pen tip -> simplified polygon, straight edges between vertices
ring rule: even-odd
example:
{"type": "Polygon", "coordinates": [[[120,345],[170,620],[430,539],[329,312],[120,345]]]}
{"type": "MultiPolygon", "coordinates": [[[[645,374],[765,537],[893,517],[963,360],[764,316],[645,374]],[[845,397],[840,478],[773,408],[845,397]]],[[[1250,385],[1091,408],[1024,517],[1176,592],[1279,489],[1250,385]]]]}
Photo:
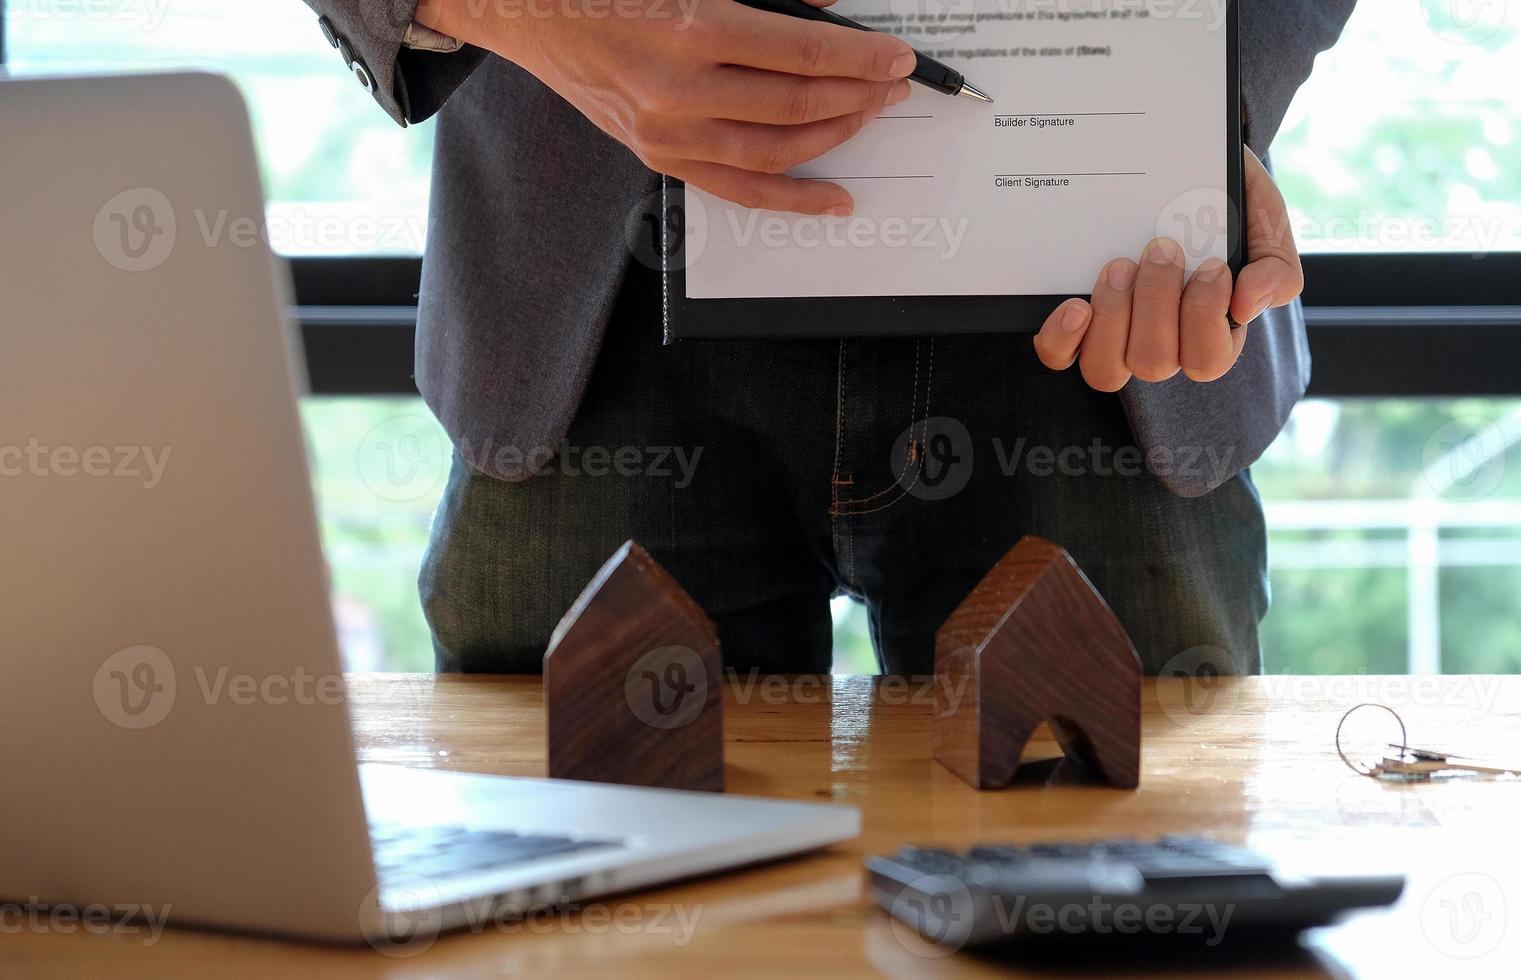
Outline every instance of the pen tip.
{"type": "Polygon", "coordinates": [[[981,91],[969,83],[964,82],[957,94],[987,103],[991,103],[994,101],[992,97],[981,91]]]}

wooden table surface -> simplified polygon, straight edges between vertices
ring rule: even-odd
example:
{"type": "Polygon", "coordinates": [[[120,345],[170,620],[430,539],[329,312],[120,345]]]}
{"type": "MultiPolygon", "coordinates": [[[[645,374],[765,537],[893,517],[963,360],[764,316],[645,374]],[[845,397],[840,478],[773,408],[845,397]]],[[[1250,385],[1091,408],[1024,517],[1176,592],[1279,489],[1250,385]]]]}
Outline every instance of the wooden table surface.
{"type": "MultiPolygon", "coordinates": [[[[838,676],[733,680],[725,708],[728,792],[852,804],[863,810],[862,837],[824,852],[632,895],[585,903],[581,909],[512,927],[446,935],[415,957],[399,958],[375,952],[170,929],[151,947],[132,935],[35,934],[14,928],[0,938],[0,976],[465,977],[503,975],[1050,975],[1411,976],[1521,976],[1521,780],[1390,786],[1351,774],[1332,749],[1336,722],[1350,704],[1378,700],[1400,710],[1414,745],[1521,759],[1521,678],[1264,677],[1241,680],[1148,682],[1144,696],[1143,775],[1139,791],[1110,790],[1071,781],[1071,767],[1028,766],[1020,786],[978,794],[935,763],[930,756],[931,680],[838,676]],[[1308,934],[1291,950],[1220,950],[1185,960],[1130,956],[1121,962],[1089,957],[991,959],[941,954],[898,929],[865,896],[862,859],[911,841],[949,844],[1199,832],[1320,861],[1325,869],[1404,871],[1410,880],[1399,906],[1308,934]]],[[[409,675],[352,675],[349,684],[359,756],[365,761],[527,776],[544,775],[542,703],[537,679],[409,675]]],[[[1056,754],[1048,742],[1032,746],[1031,757],[1056,754]]]]}

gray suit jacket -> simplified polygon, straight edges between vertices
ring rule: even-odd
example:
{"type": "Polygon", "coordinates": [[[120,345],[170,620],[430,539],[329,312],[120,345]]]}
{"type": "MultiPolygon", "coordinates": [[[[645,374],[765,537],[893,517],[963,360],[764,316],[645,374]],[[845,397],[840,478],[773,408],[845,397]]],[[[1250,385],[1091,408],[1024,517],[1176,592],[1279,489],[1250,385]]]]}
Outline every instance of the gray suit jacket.
{"type": "MultiPolygon", "coordinates": [[[[500,58],[470,47],[451,54],[415,51],[401,45],[417,0],[306,0],[321,16],[322,30],[386,112],[402,126],[438,114],[428,236],[420,296],[416,375],[420,391],[466,458],[493,476],[513,481],[531,475],[528,469],[501,470],[498,461],[542,458],[529,450],[557,447],[577,410],[629,257],[624,224],[659,183],[657,176],[533,76],[500,58]]],[[[1180,495],[1200,496],[1256,460],[1277,434],[1308,384],[1310,363],[1301,307],[1297,304],[1267,313],[1252,325],[1241,361],[1223,380],[1199,385],[1180,375],[1161,383],[1130,382],[1119,395],[1141,447],[1209,461],[1212,465],[1168,468],[1168,486],[1180,495]]],[[[1335,42],[1356,0],[1240,0],[1243,99],[1248,143],[1263,157],[1316,55],[1335,42]]]]}

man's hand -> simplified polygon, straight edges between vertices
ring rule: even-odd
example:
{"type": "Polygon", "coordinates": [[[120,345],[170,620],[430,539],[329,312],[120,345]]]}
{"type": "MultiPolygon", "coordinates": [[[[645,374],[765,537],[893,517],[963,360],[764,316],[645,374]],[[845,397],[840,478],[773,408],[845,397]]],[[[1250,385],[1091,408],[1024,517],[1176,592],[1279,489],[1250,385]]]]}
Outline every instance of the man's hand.
{"type": "Polygon", "coordinates": [[[1152,382],[1166,380],[1181,370],[1196,382],[1214,381],[1229,371],[1242,351],[1248,324],[1268,308],[1289,304],[1303,289],[1303,275],[1284,200],[1268,172],[1250,150],[1244,147],[1247,251],[1251,259],[1233,285],[1227,266],[1216,258],[1201,264],[1185,287],[1182,249],[1171,239],[1153,239],[1138,263],[1124,257],[1110,262],[1100,274],[1090,301],[1070,299],[1055,310],[1035,337],[1036,352],[1045,366],[1062,371],[1078,361],[1083,379],[1095,390],[1116,392],[1133,377],[1152,382]]]}
{"type": "Polygon", "coordinates": [[[627,0],[596,4],[596,15],[575,9],[576,2],[484,4],[467,0],[424,0],[415,17],[419,23],[498,54],[530,72],[580,110],[594,124],[633,151],[648,166],[747,207],[807,213],[849,214],[852,196],[837,184],[789,178],[784,172],[818,156],[853,136],[885,106],[907,99],[914,58],[911,47],[895,37],[761,12],[728,0],[627,0]]]}

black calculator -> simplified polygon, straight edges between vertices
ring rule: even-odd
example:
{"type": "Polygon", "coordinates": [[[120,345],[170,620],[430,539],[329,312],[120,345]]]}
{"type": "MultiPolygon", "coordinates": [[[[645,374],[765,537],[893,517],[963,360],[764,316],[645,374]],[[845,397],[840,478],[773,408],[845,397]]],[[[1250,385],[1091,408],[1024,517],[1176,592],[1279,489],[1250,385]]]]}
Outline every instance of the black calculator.
{"type": "Polygon", "coordinates": [[[893,855],[870,858],[867,865],[874,902],[930,942],[956,948],[1075,939],[1150,939],[1215,946],[1231,937],[1293,932],[1330,923],[1349,910],[1391,905],[1403,891],[1404,876],[1308,877],[1285,873],[1251,850],[1202,837],[1170,836],[1147,842],[1128,839],[1020,845],[978,845],[962,851],[908,845],[893,855]]]}

